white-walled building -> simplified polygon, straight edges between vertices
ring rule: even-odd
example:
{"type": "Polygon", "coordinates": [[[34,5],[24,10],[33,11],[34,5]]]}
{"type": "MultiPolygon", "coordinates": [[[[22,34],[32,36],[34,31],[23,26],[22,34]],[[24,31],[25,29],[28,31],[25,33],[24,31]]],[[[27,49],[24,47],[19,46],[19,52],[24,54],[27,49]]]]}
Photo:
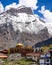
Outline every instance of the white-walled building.
{"type": "Polygon", "coordinates": [[[39,63],[41,65],[51,65],[50,57],[50,53],[43,55],[40,56],[39,63]]]}

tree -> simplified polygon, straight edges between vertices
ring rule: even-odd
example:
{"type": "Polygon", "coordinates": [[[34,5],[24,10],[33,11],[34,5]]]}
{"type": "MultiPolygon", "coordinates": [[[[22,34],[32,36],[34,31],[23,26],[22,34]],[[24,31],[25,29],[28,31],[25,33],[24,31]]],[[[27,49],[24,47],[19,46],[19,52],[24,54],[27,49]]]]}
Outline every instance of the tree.
{"type": "Polygon", "coordinates": [[[28,51],[32,52],[34,49],[33,50],[32,46],[27,46],[26,45],[25,50],[28,51]]]}
{"type": "Polygon", "coordinates": [[[46,53],[49,51],[49,47],[47,46],[42,47],[41,48],[45,54],[46,53]]]}

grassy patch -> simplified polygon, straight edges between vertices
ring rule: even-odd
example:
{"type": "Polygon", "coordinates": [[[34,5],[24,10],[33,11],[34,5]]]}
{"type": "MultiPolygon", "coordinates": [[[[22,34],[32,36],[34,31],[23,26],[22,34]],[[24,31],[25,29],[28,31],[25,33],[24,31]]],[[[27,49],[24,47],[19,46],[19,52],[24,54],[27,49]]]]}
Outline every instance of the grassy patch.
{"type": "Polygon", "coordinates": [[[3,60],[5,61],[3,65],[29,65],[34,62],[31,60],[26,60],[24,57],[24,59],[13,61],[3,60]]]}

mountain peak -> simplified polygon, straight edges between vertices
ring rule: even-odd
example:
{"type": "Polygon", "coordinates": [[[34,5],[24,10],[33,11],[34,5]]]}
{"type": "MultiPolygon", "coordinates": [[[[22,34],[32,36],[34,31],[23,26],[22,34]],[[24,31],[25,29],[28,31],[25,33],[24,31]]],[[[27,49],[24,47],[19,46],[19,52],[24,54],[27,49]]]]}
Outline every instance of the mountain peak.
{"type": "Polygon", "coordinates": [[[32,16],[33,13],[31,8],[30,7],[20,6],[17,8],[11,8],[8,10],[7,11],[8,14],[9,12],[12,13],[24,13],[31,14],[32,16]]]}
{"type": "Polygon", "coordinates": [[[0,27],[0,31],[1,29],[4,35],[1,34],[0,39],[1,44],[0,42],[1,45],[0,48],[2,46],[3,48],[4,45],[8,48],[16,45],[16,43],[21,42],[25,44],[25,46],[28,42],[28,45],[32,45],[31,46],[38,42],[45,40],[49,38],[49,35],[47,27],[46,27],[44,22],[40,19],[38,18],[40,17],[36,17],[33,13],[31,8],[29,7],[21,6],[17,8],[12,8],[6,11],[0,15],[0,25],[2,22],[3,26],[0,27]],[[1,41],[2,38],[3,41],[1,41]],[[6,26],[7,24],[7,28],[6,26]]]}

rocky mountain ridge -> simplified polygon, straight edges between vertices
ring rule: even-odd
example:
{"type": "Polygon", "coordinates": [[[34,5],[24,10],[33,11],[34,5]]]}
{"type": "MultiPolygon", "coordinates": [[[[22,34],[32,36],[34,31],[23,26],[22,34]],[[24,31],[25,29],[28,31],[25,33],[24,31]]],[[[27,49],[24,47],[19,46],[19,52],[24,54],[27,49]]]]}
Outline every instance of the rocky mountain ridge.
{"type": "Polygon", "coordinates": [[[40,19],[34,15],[31,9],[32,8],[28,8],[23,6],[24,7],[19,7],[18,9],[10,8],[12,9],[8,10],[5,12],[1,14],[0,15],[0,32],[1,30],[0,35],[0,47],[6,48],[15,47],[16,43],[20,43],[19,42],[24,44],[25,45],[31,45],[31,46],[41,41],[43,41],[49,38],[50,37],[49,34],[47,27],[45,26],[45,22],[40,19]],[[1,40],[2,38],[2,42],[1,40]]]}

